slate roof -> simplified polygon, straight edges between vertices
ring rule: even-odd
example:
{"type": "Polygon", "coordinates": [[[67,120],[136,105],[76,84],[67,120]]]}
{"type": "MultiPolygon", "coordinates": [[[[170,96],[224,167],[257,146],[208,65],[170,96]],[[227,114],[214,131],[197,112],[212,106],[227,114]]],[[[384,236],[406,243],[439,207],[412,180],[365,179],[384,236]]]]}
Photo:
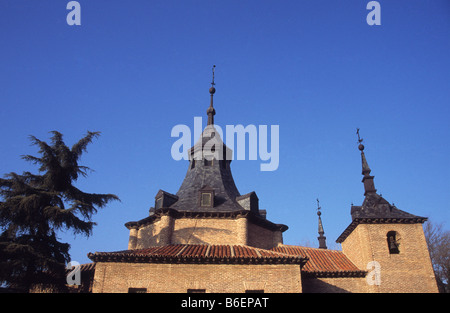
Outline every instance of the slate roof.
{"type": "Polygon", "coordinates": [[[352,220],[359,219],[366,219],[370,218],[375,219],[426,219],[426,218],[414,215],[399,209],[395,206],[391,204],[381,196],[375,193],[367,194],[361,206],[351,206],[351,212],[352,220]]]}
{"type": "Polygon", "coordinates": [[[236,200],[240,195],[233,178],[230,167],[231,159],[226,160],[227,150],[230,155],[231,150],[224,144],[219,134],[213,125],[208,125],[205,129],[197,143],[190,149],[190,164],[183,182],[176,195],[179,200],[169,207],[181,211],[206,211],[210,210],[217,211],[239,211],[243,209],[236,200]],[[199,204],[199,192],[203,187],[208,187],[214,189],[214,207],[210,208],[202,208],[199,204]],[[221,156],[222,160],[206,161],[208,153],[206,146],[208,142],[215,142],[217,151],[217,154],[221,156]],[[196,153],[201,153],[197,155],[197,159],[195,159],[196,153]]]}
{"type": "Polygon", "coordinates": [[[283,231],[288,229],[287,225],[273,223],[267,220],[265,210],[259,210],[258,198],[253,191],[242,196],[237,188],[233,178],[230,165],[232,158],[232,151],[223,142],[214,124],[209,124],[202,133],[199,139],[189,151],[189,166],[185,177],[177,193],[172,194],[160,189],[155,197],[155,206],[151,208],[149,216],[137,221],[131,221],[125,224],[126,227],[134,227],[152,222],[162,211],[169,210],[175,215],[186,214],[211,214],[225,217],[229,214],[234,215],[249,212],[253,221],[263,226],[283,231]],[[211,206],[201,206],[200,196],[203,191],[211,191],[213,195],[213,202],[211,206]]]}
{"type": "Polygon", "coordinates": [[[360,224],[366,224],[401,223],[423,223],[428,219],[425,217],[417,216],[399,209],[394,205],[390,203],[380,195],[376,193],[374,182],[374,176],[370,175],[371,171],[364,153],[364,145],[360,144],[358,148],[361,151],[363,183],[364,184],[365,196],[364,200],[361,206],[351,206],[351,213],[352,221],[350,224],[338,238],[336,242],[340,243],[344,241],[351,232],[360,224]]]}
{"type": "Polygon", "coordinates": [[[150,209],[150,215],[138,221],[131,221],[124,224],[128,228],[148,224],[168,210],[175,217],[179,217],[188,214],[202,216],[233,217],[240,214],[248,214],[249,218],[255,223],[268,229],[285,231],[289,228],[286,225],[273,223],[266,219],[265,213],[261,214],[258,203],[258,198],[255,192],[251,192],[245,195],[240,195],[233,178],[230,167],[231,159],[225,155],[231,151],[223,142],[219,134],[213,125],[208,125],[202,134],[199,141],[191,148],[190,155],[190,164],[185,178],[178,191],[175,195],[159,190],[155,198],[155,208],[157,205],[158,197],[162,197],[162,207],[150,209]],[[214,160],[210,163],[206,163],[205,160],[210,152],[205,147],[211,139],[216,143],[216,147],[223,147],[216,152],[223,156],[223,160],[214,160]],[[201,207],[199,199],[201,190],[213,190],[214,194],[213,205],[210,207],[201,207]],[[202,157],[196,161],[195,154],[199,151],[203,153],[202,157]]]}

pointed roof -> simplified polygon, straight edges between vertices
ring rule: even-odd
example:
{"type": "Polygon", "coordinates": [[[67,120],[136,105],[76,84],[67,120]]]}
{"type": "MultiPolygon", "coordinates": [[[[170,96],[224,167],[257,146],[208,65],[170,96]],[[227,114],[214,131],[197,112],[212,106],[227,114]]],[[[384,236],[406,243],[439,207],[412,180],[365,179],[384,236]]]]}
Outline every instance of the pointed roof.
{"type": "Polygon", "coordinates": [[[352,222],[337,240],[338,243],[342,242],[353,230],[358,224],[365,223],[422,223],[426,221],[426,217],[417,216],[401,210],[397,208],[394,204],[391,204],[385,199],[381,195],[377,194],[374,184],[374,176],[370,176],[371,171],[364,153],[364,145],[361,144],[362,139],[358,139],[359,144],[358,148],[361,152],[363,182],[364,186],[364,194],[365,198],[361,206],[351,206],[351,212],[352,222]]]}
{"type": "Polygon", "coordinates": [[[198,140],[189,151],[189,166],[185,177],[178,191],[175,195],[163,191],[159,191],[155,199],[155,207],[150,209],[150,215],[143,219],[126,223],[125,226],[130,229],[151,223],[161,215],[170,214],[177,217],[182,216],[212,216],[226,218],[233,218],[237,216],[245,216],[253,223],[270,230],[286,231],[288,227],[282,224],[275,224],[266,219],[265,210],[259,210],[258,199],[255,192],[251,192],[245,195],[241,195],[236,186],[233,178],[230,166],[233,151],[226,146],[214,124],[215,110],[213,106],[213,96],[215,92],[214,83],[214,65],[213,70],[213,79],[209,91],[211,98],[210,105],[207,111],[208,123],[198,140]]]}
{"type": "Polygon", "coordinates": [[[206,185],[210,188],[214,190],[214,206],[209,210],[220,211],[234,211],[243,210],[243,207],[238,203],[236,199],[240,194],[235,184],[230,167],[232,152],[224,143],[214,125],[214,117],[215,112],[212,99],[213,95],[211,91],[214,87],[210,87],[211,103],[207,111],[208,117],[208,124],[202,133],[199,139],[189,151],[190,164],[188,170],[179,190],[176,194],[179,200],[170,207],[179,211],[205,211],[205,208],[201,206],[198,199],[200,190],[206,185]]]}
{"type": "Polygon", "coordinates": [[[361,152],[363,182],[364,186],[364,191],[365,198],[361,206],[352,206],[351,211],[352,219],[361,218],[415,218],[419,217],[401,210],[392,205],[385,199],[381,195],[377,194],[374,184],[374,176],[370,176],[371,171],[364,153],[364,145],[360,144],[358,148],[361,152]]]}
{"type": "Polygon", "coordinates": [[[317,199],[318,209],[317,207],[318,223],[318,231],[319,235],[318,239],[319,243],[319,248],[322,249],[327,249],[326,241],[326,237],[324,235],[324,230],[321,218],[321,214],[320,210],[321,208],[319,204],[319,199],[317,199]]]}

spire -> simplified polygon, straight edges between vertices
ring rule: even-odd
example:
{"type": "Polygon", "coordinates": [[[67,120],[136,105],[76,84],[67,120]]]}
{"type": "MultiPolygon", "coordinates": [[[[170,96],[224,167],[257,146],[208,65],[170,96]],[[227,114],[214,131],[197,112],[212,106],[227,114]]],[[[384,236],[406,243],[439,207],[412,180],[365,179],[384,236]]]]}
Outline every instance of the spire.
{"type": "Polygon", "coordinates": [[[362,168],[362,173],[363,177],[362,181],[364,185],[365,192],[364,195],[371,194],[375,194],[376,190],[374,184],[374,176],[370,176],[371,170],[366,159],[364,152],[364,146],[362,143],[363,139],[360,138],[359,129],[357,127],[358,145],[359,143],[358,148],[361,152],[362,168]]]}
{"type": "Polygon", "coordinates": [[[318,223],[318,231],[319,235],[318,239],[319,243],[319,248],[322,249],[327,249],[326,242],[326,238],[324,235],[324,231],[321,218],[321,214],[320,210],[321,208],[319,203],[319,199],[316,199],[318,208],[317,207],[318,223]]]}
{"type": "Polygon", "coordinates": [[[363,182],[365,191],[364,195],[365,198],[361,206],[351,204],[351,212],[352,222],[336,241],[338,243],[342,243],[356,227],[358,225],[362,223],[366,224],[368,223],[372,224],[395,223],[401,224],[408,223],[424,223],[428,218],[417,216],[401,210],[397,208],[394,204],[390,204],[387,200],[383,198],[381,194],[377,194],[374,184],[374,176],[370,176],[371,170],[366,159],[364,152],[364,146],[362,143],[363,139],[360,138],[359,129],[357,129],[358,141],[358,148],[361,152],[363,182]]]}
{"type": "Polygon", "coordinates": [[[215,65],[213,65],[212,72],[212,78],[211,87],[209,90],[211,96],[210,105],[208,109],[207,110],[208,120],[207,125],[212,125],[214,124],[214,120],[215,110],[213,106],[213,96],[215,92],[215,87],[214,89],[215,82],[214,84],[215,65]]]}
{"type": "Polygon", "coordinates": [[[188,153],[190,162],[185,178],[176,194],[178,201],[170,207],[178,211],[219,212],[230,212],[242,210],[242,206],[236,201],[237,197],[241,196],[235,184],[232,174],[230,164],[232,160],[226,156],[232,155],[232,151],[226,146],[214,125],[214,117],[215,111],[213,107],[213,95],[215,91],[214,84],[214,65],[213,70],[213,77],[210,90],[211,98],[211,104],[207,111],[208,117],[208,122],[200,137],[188,153]],[[208,206],[202,199],[204,193],[211,193],[211,201],[208,206]]]}

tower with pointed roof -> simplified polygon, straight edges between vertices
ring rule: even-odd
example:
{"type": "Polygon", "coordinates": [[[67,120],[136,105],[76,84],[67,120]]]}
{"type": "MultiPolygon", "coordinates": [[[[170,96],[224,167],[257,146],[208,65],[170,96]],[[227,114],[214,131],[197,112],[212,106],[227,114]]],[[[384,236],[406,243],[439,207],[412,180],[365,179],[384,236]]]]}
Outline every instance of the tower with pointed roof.
{"type": "Polygon", "coordinates": [[[258,198],[254,191],[241,196],[236,186],[231,171],[231,150],[224,143],[214,125],[214,117],[216,113],[213,102],[216,90],[214,86],[214,65],[213,70],[213,79],[209,90],[210,96],[210,105],[206,111],[208,118],[207,125],[197,142],[189,151],[189,163],[186,175],[177,193],[174,194],[161,190],[156,194],[154,207],[150,209],[150,215],[140,220],[126,223],[126,227],[130,230],[129,249],[139,249],[170,244],[237,244],[248,245],[268,249],[275,247],[282,243],[282,233],[289,228],[285,225],[273,223],[266,218],[265,210],[260,210],[258,198]]]}
{"type": "Polygon", "coordinates": [[[365,148],[360,138],[358,128],[358,148],[361,152],[362,170],[364,190],[364,200],[361,206],[351,206],[351,215],[352,221],[336,241],[342,245],[342,250],[359,268],[368,270],[370,274],[368,278],[368,291],[375,292],[437,292],[437,287],[422,226],[427,218],[414,215],[399,209],[376,192],[374,181],[374,176],[370,175],[371,171],[364,152],[365,148]]]}
{"type": "Polygon", "coordinates": [[[259,210],[259,199],[254,191],[241,195],[236,186],[231,171],[231,150],[224,144],[214,124],[214,117],[216,113],[213,102],[215,93],[214,72],[213,67],[213,78],[210,90],[210,104],[207,110],[208,122],[199,139],[189,151],[189,162],[187,172],[179,189],[175,194],[160,190],[156,193],[154,205],[143,219],[126,223],[130,233],[127,250],[112,252],[95,252],[88,255],[90,259],[96,262],[93,288],[93,292],[157,292],[262,292],[301,292],[301,269],[308,259],[302,255],[292,255],[270,250],[282,244],[282,233],[289,228],[285,225],[273,223],[266,218],[266,210],[259,210]]]}

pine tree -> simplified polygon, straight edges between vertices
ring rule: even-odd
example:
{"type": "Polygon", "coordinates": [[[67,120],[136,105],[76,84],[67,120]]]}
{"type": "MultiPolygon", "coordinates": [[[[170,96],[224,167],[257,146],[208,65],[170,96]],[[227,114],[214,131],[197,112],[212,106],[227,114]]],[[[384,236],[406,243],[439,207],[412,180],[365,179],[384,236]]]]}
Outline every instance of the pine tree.
{"type": "Polygon", "coordinates": [[[93,215],[110,201],[120,199],[114,194],[94,194],[86,193],[76,188],[74,184],[80,176],[87,177],[90,168],[77,164],[80,158],[94,138],[99,136],[100,132],[90,132],[70,148],[65,145],[62,134],[52,130],[51,145],[30,135],[31,143],[39,147],[39,157],[28,155],[22,156],[22,158],[39,166],[39,174],[25,172],[21,175],[10,173],[0,179],[0,231],[0,282],[5,283],[11,287],[26,291],[32,286],[43,282],[53,284],[61,283],[61,277],[65,278],[65,265],[70,259],[69,250],[70,244],[58,242],[57,232],[61,230],[69,230],[76,234],[90,236],[95,223],[91,221],[93,215]]]}

